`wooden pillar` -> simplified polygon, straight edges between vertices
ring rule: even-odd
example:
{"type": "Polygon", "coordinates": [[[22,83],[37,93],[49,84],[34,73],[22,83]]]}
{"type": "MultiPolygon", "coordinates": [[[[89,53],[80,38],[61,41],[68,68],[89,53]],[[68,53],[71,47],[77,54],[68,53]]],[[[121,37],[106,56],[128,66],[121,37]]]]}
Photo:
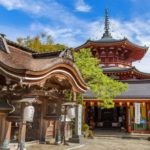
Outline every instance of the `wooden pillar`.
{"type": "Polygon", "coordinates": [[[5,126],[6,118],[6,114],[2,113],[0,113],[0,150],[2,147],[5,135],[5,126]]]}
{"type": "Polygon", "coordinates": [[[57,120],[56,122],[55,120],[55,130],[54,128],[55,134],[54,132],[55,138],[55,142],[56,144],[60,144],[61,142],[61,120],[57,120]]]}
{"type": "Polygon", "coordinates": [[[129,117],[128,114],[129,116],[128,112],[129,106],[126,106],[126,111],[125,120],[126,124],[125,125],[127,131],[128,129],[128,119],[129,117]]]}
{"type": "Polygon", "coordinates": [[[10,138],[11,132],[11,122],[9,122],[6,120],[7,114],[5,113],[0,113],[0,149],[9,149],[10,138]]]}
{"type": "Polygon", "coordinates": [[[130,111],[130,107],[127,107],[127,130],[130,134],[131,132],[131,124],[130,111]]]}
{"type": "Polygon", "coordinates": [[[77,94],[74,90],[73,92],[73,102],[76,102],[77,100],[77,94]]]}
{"type": "Polygon", "coordinates": [[[19,133],[19,141],[18,150],[24,150],[25,149],[25,145],[26,131],[26,122],[22,122],[21,124],[20,122],[19,133]]]}
{"type": "Polygon", "coordinates": [[[5,124],[5,128],[4,133],[5,131],[4,136],[2,143],[2,149],[9,149],[10,138],[11,134],[11,122],[6,121],[5,124]]]}
{"type": "Polygon", "coordinates": [[[83,123],[86,123],[87,113],[87,108],[86,103],[85,101],[83,108],[83,123]]]}
{"type": "Polygon", "coordinates": [[[18,149],[16,150],[25,150],[26,148],[25,147],[26,133],[26,121],[24,121],[24,112],[26,105],[25,107],[25,103],[22,104],[22,109],[21,114],[22,112],[21,117],[22,115],[22,120],[19,124],[19,138],[18,149]]]}
{"type": "Polygon", "coordinates": [[[45,113],[46,115],[46,111],[47,107],[46,109],[47,104],[47,100],[45,99],[43,99],[43,102],[41,108],[42,106],[41,119],[40,132],[40,141],[41,143],[45,143],[46,141],[46,132],[48,124],[48,121],[44,119],[45,113]]]}
{"type": "Polygon", "coordinates": [[[41,130],[40,141],[41,143],[45,143],[46,141],[46,133],[48,125],[48,121],[43,119],[42,123],[43,121],[43,125],[41,126],[41,130]]]}

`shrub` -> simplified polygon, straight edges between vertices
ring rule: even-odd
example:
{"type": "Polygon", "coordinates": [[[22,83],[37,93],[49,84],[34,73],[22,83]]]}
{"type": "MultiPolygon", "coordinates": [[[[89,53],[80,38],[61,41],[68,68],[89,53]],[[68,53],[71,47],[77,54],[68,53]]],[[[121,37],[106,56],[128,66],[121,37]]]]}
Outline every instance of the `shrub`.
{"type": "Polygon", "coordinates": [[[89,128],[88,124],[84,123],[86,124],[83,124],[83,130],[84,132],[89,130],[89,128]]]}

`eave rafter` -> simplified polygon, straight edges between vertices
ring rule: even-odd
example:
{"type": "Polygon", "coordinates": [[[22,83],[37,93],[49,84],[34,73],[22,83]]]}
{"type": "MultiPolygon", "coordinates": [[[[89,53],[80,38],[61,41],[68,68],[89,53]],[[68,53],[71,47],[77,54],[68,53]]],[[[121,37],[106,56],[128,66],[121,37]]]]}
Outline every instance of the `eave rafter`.
{"type": "Polygon", "coordinates": [[[46,82],[47,80],[53,76],[57,75],[62,76],[64,76],[69,83],[73,86],[71,87],[77,91],[82,93],[86,91],[87,87],[85,83],[81,77],[79,73],[76,69],[75,66],[64,64],[61,63],[61,64],[54,65],[53,67],[49,68],[46,70],[37,72],[33,71],[28,71],[30,70],[25,71],[25,74],[18,74],[15,72],[13,72],[5,68],[1,67],[0,68],[1,73],[15,80],[20,82],[20,84],[25,84],[25,85],[29,84],[30,85],[34,85],[38,84],[43,86],[46,82]]]}

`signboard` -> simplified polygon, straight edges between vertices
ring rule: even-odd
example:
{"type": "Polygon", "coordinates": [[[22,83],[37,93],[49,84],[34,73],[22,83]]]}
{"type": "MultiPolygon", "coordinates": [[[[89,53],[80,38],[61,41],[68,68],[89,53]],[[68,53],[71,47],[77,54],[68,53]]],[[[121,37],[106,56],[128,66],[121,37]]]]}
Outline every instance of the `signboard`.
{"type": "Polygon", "coordinates": [[[82,129],[82,105],[78,105],[77,110],[77,125],[78,123],[77,128],[77,135],[82,135],[81,131],[82,129]]]}
{"type": "Polygon", "coordinates": [[[141,112],[140,107],[140,103],[135,103],[135,122],[136,124],[140,124],[141,118],[141,112]]]}

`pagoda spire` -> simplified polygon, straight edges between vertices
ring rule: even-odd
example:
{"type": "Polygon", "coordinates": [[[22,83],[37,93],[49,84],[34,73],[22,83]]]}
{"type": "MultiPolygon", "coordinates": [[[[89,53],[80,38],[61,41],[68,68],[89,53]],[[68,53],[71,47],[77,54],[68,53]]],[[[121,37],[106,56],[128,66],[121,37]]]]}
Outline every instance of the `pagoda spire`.
{"type": "Polygon", "coordinates": [[[105,24],[104,31],[105,31],[102,37],[102,39],[105,38],[112,38],[111,34],[109,30],[110,28],[109,27],[110,23],[109,20],[109,16],[108,9],[106,9],[105,12],[105,24]]]}

